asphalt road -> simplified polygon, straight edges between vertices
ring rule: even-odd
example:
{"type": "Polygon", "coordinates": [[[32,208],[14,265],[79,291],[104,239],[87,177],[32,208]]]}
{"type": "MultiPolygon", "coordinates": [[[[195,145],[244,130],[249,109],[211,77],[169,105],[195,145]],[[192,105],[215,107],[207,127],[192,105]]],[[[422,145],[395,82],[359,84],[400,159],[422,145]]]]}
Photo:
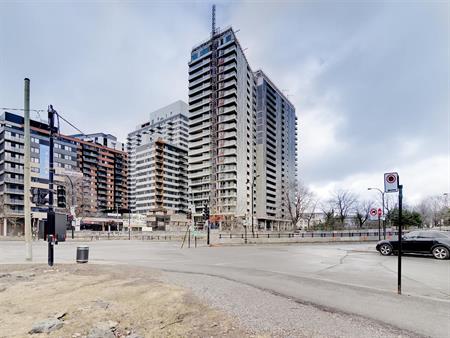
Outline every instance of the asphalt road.
{"type": "MultiPolygon", "coordinates": [[[[450,337],[450,261],[439,261],[432,258],[408,256],[403,258],[403,295],[397,295],[397,256],[382,257],[374,249],[374,244],[347,244],[341,243],[323,244],[271,245],[221,247],[180,249],[178,243],[156,243],[136,241],[100,241],[87,243],[90,247],[90,263],[130,264],[158,269],[168,272],[188,274],[197,278],[199,285],[209,278],[216,278],[261,291],[329,312],[355,315],[384,325],[424,336],[443,337],[450,337]]],[[[16,263],[24,261],[25,248],[23,243],[0,241],[0,263],[16,263]]],[[[56,263],[74,262],[77,243],[58,244],[55,251],[56,263]]],[[[46,263],[47,259],[46,243],[40,242],[34,245],[34,262],[46,263]]]]}

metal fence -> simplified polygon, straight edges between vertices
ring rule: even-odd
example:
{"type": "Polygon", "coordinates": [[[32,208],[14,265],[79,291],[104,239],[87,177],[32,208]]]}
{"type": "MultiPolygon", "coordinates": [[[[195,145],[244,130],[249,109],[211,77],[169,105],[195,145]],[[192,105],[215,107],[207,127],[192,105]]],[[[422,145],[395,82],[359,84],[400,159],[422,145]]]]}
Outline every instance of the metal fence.
{"type": "MultiPolygon", "coordinates": [[[[245,239],[245,237],[250,238],[262,239],[266,238],[270,239],[271,238],[334,238],[338,237],[341,238],[346,237],[350,238],[355,237],[377,237],[379,236],[384,237],[383,231],[380,232],[376,231],[335,231],[333,232],[311,232],[289,233],[254,233],[256,234],[250,233],[247,234],[243,233],[219,233],[219,239],[245,239]]],[[[398,236],[398,231],[388,230],[390,231],[386,231],[386,237],[398,236]]]]}

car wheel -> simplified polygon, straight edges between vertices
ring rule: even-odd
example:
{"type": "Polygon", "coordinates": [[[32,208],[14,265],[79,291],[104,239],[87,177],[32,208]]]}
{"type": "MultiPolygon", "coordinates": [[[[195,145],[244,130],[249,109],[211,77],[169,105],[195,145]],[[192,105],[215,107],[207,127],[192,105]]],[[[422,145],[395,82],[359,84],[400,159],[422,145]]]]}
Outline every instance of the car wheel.
{"type": "Polygon", "coordinates": [[[439,247],[435,247],[432,252],[433,256],[437,259],[441,259],[441,260],[449,258],[449,250],[446,248],[442,246],[437,246],[439,247]]]}
{"type": "Polygon", "coordinates": [[[392,249],[391,245],[387,244],[382,244],[380,247],[380,252],[383,256],[387,256],[392,254],[392,249]]]}

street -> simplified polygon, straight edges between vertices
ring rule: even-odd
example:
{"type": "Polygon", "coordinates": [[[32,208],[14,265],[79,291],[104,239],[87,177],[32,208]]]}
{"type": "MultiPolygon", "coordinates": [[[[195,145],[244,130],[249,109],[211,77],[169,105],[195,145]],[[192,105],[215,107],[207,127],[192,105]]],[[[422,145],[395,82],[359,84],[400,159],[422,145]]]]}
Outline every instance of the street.
{"type": "MultiPolygon", "coordinates": [[[[448,337],[450,333],[450,261],[440,261],[426,257],[407,256],[403,258],[403,296],[397,295],[397,256],[380,256],[374,249],[374,243],[277,245],[260,245],[181,249],[179,243],[153,243],[138,241],[105,241],[86,242],[90,248],[90,263],[135,265],[164,271],[170,280],[171,275],[183,283],[183,278],[179,278],[180,273],[189,274],[191,286],[201,285],[210,279],[225,280],[235,284],[235,288],[241,286],[287,299],[305,305],[309,305],[324,311],[347,315],[355,315],[386,326],[423,336],[448,337]]],[[[0,244],[0,264],[24,262],[25,246],[23,242],[3,240],[0,244]]],[[[60,243],[55,249],[55,264],[75,262],[77,242],[60,243]]],[[[34,263],[47,263],[47,247],[45,242],[35,242],[33,246],[34,263]]]]}

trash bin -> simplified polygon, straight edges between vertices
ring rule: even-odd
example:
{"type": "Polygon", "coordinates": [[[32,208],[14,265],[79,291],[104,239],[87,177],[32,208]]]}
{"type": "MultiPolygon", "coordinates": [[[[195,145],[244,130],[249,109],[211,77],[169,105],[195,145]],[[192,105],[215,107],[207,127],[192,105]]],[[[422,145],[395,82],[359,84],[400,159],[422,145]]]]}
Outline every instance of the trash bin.
{"type": "Polygon", "coordinates": [[[89,247],[87,246],[78,246],[77,249],[76,259],[77,263],[86,263],[88,262],[89,252],[89,247]]]}

